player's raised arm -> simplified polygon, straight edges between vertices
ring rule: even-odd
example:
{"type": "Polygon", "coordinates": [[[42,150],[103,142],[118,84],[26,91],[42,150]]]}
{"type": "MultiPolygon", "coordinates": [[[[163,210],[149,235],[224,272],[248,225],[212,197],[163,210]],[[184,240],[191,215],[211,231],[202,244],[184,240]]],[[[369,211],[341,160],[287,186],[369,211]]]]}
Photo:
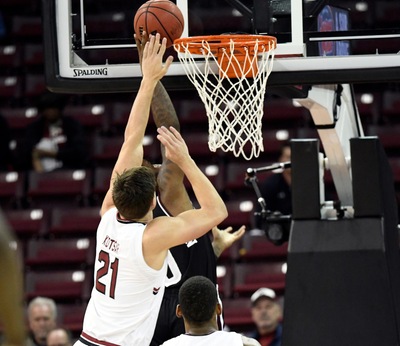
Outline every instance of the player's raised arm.
{"type": "Polygon", "coordinates": [[[191,184],[200,207],[197,209],[192,209],[181,213],[175,217],[160,217],[155,219],[148,224],[143,240],[145,258],[148,258],[157,253],[155,262],[160,263],[166,250],[172,247],[189,241],[197,238],[208,232],[214,226],[222,222],[227,216],[227,209],[222,199],[212,184],[199,168],[190,156],[185,142],[179,132],[172,127],[169,129],[162,127],[158,129],[158,138],[166,148],[166,157],[176,163],[182,170],[191,184]],[[158,241],[154,241],[156,237],[158,241]]]}
{"type": "Polygon", "coordinates": [[[112,185],[117,173],[121,174],[124,171],[134,167],[141,166],[143,158],[143,148],[142,143],[149,116],[151,100],[153,96],[153,93],[158,81],[164,76],[172,62],[172,56],[168,57],[164,65],[162,60],[166,49],[166,41],[165,37],[160,43],[160,34],[154,36],[150,36],[150,40],[146,44],[143,51],[142,64],[142,69],[143,77],[137,95],[133,104],[125,130],[123,143],[116,163],[113,170],[109,188],[102,205],[101,216],[114,205],[112,198],[112,185]]]}

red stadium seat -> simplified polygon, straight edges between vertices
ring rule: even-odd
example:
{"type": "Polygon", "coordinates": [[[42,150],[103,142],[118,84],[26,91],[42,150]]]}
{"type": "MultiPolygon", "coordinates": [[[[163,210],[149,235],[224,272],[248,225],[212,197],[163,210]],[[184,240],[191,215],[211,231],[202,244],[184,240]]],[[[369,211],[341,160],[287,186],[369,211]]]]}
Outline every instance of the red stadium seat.
{"type": "Polygon", "coordinates": [[[245,234],[243,238],[242,247],[240,253],[240,261],[257,261],[262,262],[281,261],[285,261],[287,257],[288,246],[287,242],[278,247],[269,241],[263,231],[256,232],[254,231],[250,231],[245,234]]]}
{"type": "Polygon", "coordinates": [[[29,43],[24,45],[24,55],[23,59],[24,63],[25,66],[36,67],[43,67],[44,61],[44,54],[43,45],[41,44],[29,44],[29,43]]]}
{"type": "Polygon", "coordinates": [[[388,150],[394,150],[396,153],[400,147],[400,138],[399,134],[400,129],[400,125],[389,125],[385,126],[371,125],[368,128],[367,134],[371,136],[378,136],[384,148],[388,150]]]}
{"type": "Polygon", "coordinates": [[[42,20],[40,16],[35,17],[29,16],[20,16],[16,15],[18,16],[13,16],[12,21],[12,25],[11,34],[14,38],[19,39],[25,39],[29,38],[31,39],[35,38],[38,39],[42,38],[42,31],[43,33],[42,24],[42,20]]]}
{"type": "Polygon", "coordinates": [[[265,99],[263,125],[266,128],[288,128],[295,129],[304,125],[310,119],[310,115],[307,109],[303,107],[295,106],[291,99],[278,98],[274,99],[265,99]]]}
{"type": "MultiPolygon", "coordinates": [[[[110,137],[100,136],[94,136],[92,147],[92,156],[95,161],[97,166],[113,167],[118,157],[123,141],[123,135],[118,135],[110,137]]],[[[143,139],[144,157],[146,159],[152,163],[158,163],[161,161],[160,156],[160,149],[158,140],[154,136],[150,135],[145,135],[144,139],[143,139]]]]}
{"type": "Polygon", "coordinates": [[[92,203],[96,205],[101,205],[104,198],[110,186],[110,182],[112,171],[112,167],[95,167],[93,175],[93,183],[91,199],[92,203]]]}
{"type": "Polygon", "coordinates": [[[0,109],[0,113],[4,116],[14,134],[17,131],[23,132],[27,126],[38,118],[38,112],[36,108],[32,107],[20,107],[16,108],[6,107],[0,109]]]}
{"type": "Polygon", "coordinates": [[[254,322],[252,321],[251,310],[251,304],[250,299],[246,297],[246,298],[223,299],[222,302],[224,322],[229,329],[240,333],[248,331],[254,327],[254,322]]]}
{"type": "Polygon", "coordinates": [[[79,302],[79,303],[87,301],[89,297],[91,288],[92,274],[90,271],[85,271],[81,270],[77,271],[67,270],[69,271],[28,271],[25,277],[25,296],[28,301],[38,296],[48,297],[54,299],[56,303],[79,302]]]}
{"type": "Polygon", "coordinates": [[[57,309],[59,324],[68,330],[74,335],[78,337],[82,330],[84,316],[86,309],[87,303],[83,303],[81,304],[57,304],[57,309]]]}
{"type": "Polygon", "coordinates": [[[24,237],[27,238],[34,237],[34,236],[38,237],[46,235],[48,228],[48,211],[45,209],[25,209],[23,210],[6,210],[5,213],[7,219],[16,234],[20,238],[24,237]]]}
{"type": "Polygon", "coordinates": [[[229,199],[238,200],[236,199],[247,200],[256,200],[256,195],[253,187],[245,184],[246,174],[248,168],[254,168],[254,164],[247,162],[240,161],[236,162],[231,162],[227,164],[226,168],[225,191],[229,199]]]}
{"type": "Polygon", "coordinates": [[[244,198],[239,200],[233,200],[226,202],[226,206],[228,211],[228,216],[221,224],[218,228],[223,228],[231,226],[235,229],[237,229],[243,225],[245,225],[247,229],[250,229],[252,221],[253,215],[254,204],[252,200],[247,200],[244,198]]]}
{"type": "Polygon", "coordinates": [[[17,208],[22,206],[24,194],[25,174],[20,172],[0,172],[0,206],[5,209],[17,208]]]}
{"type": "Polygon", "coordinates": [[[94,253],[95,243],[94,237],[90,238],[80,238],[56,240],[57,239],[32,239],[27,242],[27,256],[24,264],[31,270],[38,270],[43,269],[50,270],[85,269],[92,265],[94,260],[94,253]]]}
{"type": "Polygon", "coordinates": [[[12,70],[16,68],[21,66],[22,56],[22,50],[20,45],[1,45],[0,48],[0,66],[5,69],[10,69],[12,70]]]}
{"type": "Polygon", "coordinates": [[[22,97],[22,82],[21,77],[13,75],[9,75],[11,76],[1,76],[0,79],[0,98],[4,101],[3,105],[8,103],[7,101],[11,99],[18,99],[22,97]]]}
{"type": "Polygon", "coordinates": [[[25,77],[25,83],[24,96],[28,98],[32,98],[37,97],[41,95],[47,91],[46,86],[45,79],[43,75],[44,74],[27,74],[25,77]]]}
{"type": "Polygon", "coordinates": [[[71,105],[67,105],[62,113],[66,116],[74,117],[78,122],[80,122],[85,129],[87,133],[89,132],[90,134],[98,132],[106,131],[107,125],[106,112],[107,112],[105,104],[93,104],[89,105],[77,106],[71,105]]]}
{"type": "Polygon", "coordinates": [[[98,207],[71,208],[59,207],[54,207],[51,212],[51,220],[49,230],[49,234],[54,237],[82,237],[80,236],[94,237],[96,233],[97,227],[100,221],[100,208],[98,207]]]}
{"type": "Polygon", "coordinates": [[[285,275],[282,268],[286,266],[284,262],[278,262],[269,264],[267,263],[257,263],[247,262],[245,263],[236,263],[234,270],[234,275],[233,294],[236,296],[243,296],[250,297],[259,287],[268,287],[274,290],[278,295],[282,295],[284,293],[285,285],[285,275]]]}
{"type": "Polygon", "coordinates": [[[87,205],[90,191],[91,173],[89,170],[79,170],[66,169],[40,173],[34,171],[30,171],[28,177],[28,183],[27,196],[32,206],[54,206],[54,204],[72,206],[87,205]]]}

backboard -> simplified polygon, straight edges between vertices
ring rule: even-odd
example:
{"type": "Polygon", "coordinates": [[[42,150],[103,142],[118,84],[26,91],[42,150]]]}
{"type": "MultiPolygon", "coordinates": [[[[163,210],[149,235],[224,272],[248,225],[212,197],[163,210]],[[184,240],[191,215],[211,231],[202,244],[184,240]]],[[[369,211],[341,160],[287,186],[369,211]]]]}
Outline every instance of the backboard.
{"type": "MultiPolygon", "coordinates": [[[[395,81],[400,79],[400,1],[313,0],[228,0],[222,1],[200,0],[195,1],[173,0],[181,10],[185,19],[183,37],[205,35],[217,35],[225,33],[245,33],[276,36],[278,41],[273,70],[268,81],[268,86],[305,85],[336,83],[363,83],[395,81]]],[[[133,18],[136,11],[144,1],[113,0],[42,0],[47,87],[53,92],[87,93],[130,92],[138,89],[140,78],[140,69],[133,37],[133,18]]],[[[194,89],[176,57],[162,83],[170,90],[194,89]]],[[[176,56],[176,52],[171,48],[166,52],[176,56]]],[[[201,68],[202,62],[199,58],[198,63],[201,68]]]]}

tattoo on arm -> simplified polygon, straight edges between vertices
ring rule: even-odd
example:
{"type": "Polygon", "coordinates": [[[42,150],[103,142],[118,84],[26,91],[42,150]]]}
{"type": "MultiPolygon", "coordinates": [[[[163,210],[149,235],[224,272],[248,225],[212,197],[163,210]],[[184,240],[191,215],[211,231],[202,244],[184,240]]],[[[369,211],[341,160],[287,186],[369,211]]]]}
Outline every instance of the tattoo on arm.
{"type": "Polygon", "coordinates": [[[159,81],[155,89],[151,105],[151,109],[155,123],[157,127],[164,126],[168,127],[172,126],[180,132],[180,126],[178,118],[175,110],[171,100],[167,92],[161,83],[159,81]]]}

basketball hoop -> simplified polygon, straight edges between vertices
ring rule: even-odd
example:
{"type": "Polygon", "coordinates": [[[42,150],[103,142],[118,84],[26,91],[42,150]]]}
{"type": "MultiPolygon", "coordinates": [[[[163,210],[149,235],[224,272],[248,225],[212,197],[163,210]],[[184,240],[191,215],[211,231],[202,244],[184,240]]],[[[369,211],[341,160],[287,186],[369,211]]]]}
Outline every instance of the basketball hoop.
{"type": "Polygon", "coordinates": [[[258,157],[263,148],[262,123],[264,98],[266,90],[267,80],[272,70],[276,41],[275,37],[260,35],[235,35],[200,36],[175,39],[174,47],[189,79],[196,88],[205,106],[209,124],[209,149],[214,152],[219,148],[225,151],[232,151],[237,158],[240,154],[249,161],[253,156],[258,157]],[[199,63],[198,57],[204,59],[204,63],[199,63]],[[251,153],[245,153],[250,147],[251,153]]]}

